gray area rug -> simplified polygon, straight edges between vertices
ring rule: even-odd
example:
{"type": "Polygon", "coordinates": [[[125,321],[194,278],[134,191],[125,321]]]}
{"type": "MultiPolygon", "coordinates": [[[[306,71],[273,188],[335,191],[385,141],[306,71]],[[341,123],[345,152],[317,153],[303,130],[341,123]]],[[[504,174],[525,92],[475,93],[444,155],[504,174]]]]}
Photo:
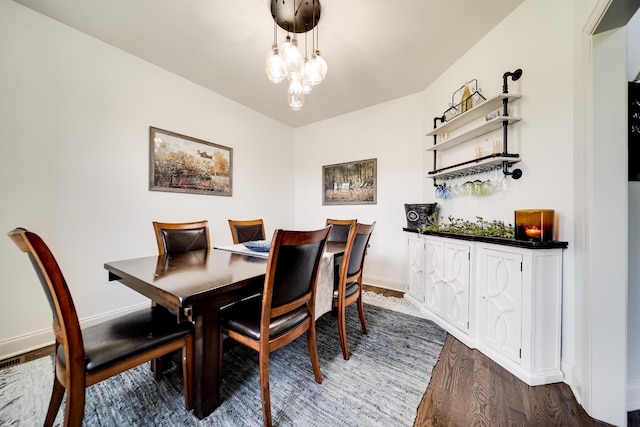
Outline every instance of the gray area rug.
{"type": "MultiPolygon", "coordinates": [[[[327,313],[317,321],[317,338],[323,382],[318,385],[314,379],[304,336],[270,355],[270,384],[273,424],[282,426],[413,426],[417,407],[428,385],[433,367],[437,361],[446,337],[446,332],[428,320],[366,303],[365,312],[368,329],[368,335],[362,335],[355,305],[347,308],[348,336],[351,357],[349,361],[342,359],[335,315],[327,313]]],[[[174,367],[158,382],[154,381],[147,363],[87,389],[84,424],[88,426],[262,426],[257,353],[239,344],[224,355],[220,407],[202,421],[184,409],[181,370],[174,367]]],[[[53,378],[53,358],[47,357],[0,371],[0,426],[42,426],[48,404],[53,378]]],[[[64,402],[55,423],[63,424],[64,402]]]]}

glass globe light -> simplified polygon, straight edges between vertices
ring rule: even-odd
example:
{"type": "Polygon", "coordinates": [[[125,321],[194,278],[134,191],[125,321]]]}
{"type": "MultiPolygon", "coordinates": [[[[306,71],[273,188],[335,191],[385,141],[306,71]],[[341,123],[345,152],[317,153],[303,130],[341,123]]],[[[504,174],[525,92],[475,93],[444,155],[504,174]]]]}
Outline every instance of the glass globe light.
{"type": "Polygon", "coordinates": [[[304,104],[304,99],[305,97],[302,82],[298,79],[292,79],[287,93],[287,97],[290,109],[295,110],[301,110],[304,104]]]}
{"type": "Polygon", "coordinates": [[[287,74],[286,67],[284,61],[277,48],[277,44],[274,44],[271,50],[267,54],[265,65],[265,70],[266,74],[270,81],[277,84],[284,80],[287,74]]]}
{"type": "Polygon", "coordinates": [[[283,59],[286,58],[288,52],[292,45],[291,41],[291,37],[288,35],[287,34],[285,41],[282,45],[280,49],[280,53],[283,59]]]}
{"type": "Polygon", "coordinates": [[[322,82],[323,78],[322,73],[322,68],[321,64],[318,60],[315,51],[304,65],[304,76],[305,80],[311,85],[316,85],[322,82]]]}
{"type": "Polygon", "coordinates": [[[300,80],[302,72],[304,62],[302,54],[297,46],[297,40],[295,37],[291,42],[291,47],[289,48],[284,56],[284,59],[287,72],[287,78],[290,80],[300,80]]]}
{"type": "Polygon", "coordinates": [[[328,71],[328,67],[326,62],[322,56],[319,50],[317,50],[314,52],[316,55],[316,61],[318,61],[321,67],[322,71],[321,70],[322,79],[323,81],[326,77],[327,71],[328,71]]]}
{"type": "Polygon", "coordinates": [[[303,77],[302,83],[303,89],[303,93],[306,95],[311,93],[313,89],[313,86],[304,78],[303,77]]]}

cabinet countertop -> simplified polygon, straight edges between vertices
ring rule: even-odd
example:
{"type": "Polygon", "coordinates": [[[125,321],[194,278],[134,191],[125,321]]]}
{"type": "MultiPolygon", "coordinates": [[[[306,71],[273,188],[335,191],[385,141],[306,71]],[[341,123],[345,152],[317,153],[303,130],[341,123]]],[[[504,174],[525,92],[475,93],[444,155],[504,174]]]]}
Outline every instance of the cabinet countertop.
{"type": "Polygon", "coordinates": [[[483,242],[507,246],[531,249],[543,249],[564,248],[568,248],[568,242],[560,241],[537,242],[533,241],[517,240],[513,238],[493,237],[457,234],[442,232],[432,232],[418,233],[418,230],[413,228],[403,228],[403,231],[408,232],[433,236],[451,238],[461,240],[483,242]]]}

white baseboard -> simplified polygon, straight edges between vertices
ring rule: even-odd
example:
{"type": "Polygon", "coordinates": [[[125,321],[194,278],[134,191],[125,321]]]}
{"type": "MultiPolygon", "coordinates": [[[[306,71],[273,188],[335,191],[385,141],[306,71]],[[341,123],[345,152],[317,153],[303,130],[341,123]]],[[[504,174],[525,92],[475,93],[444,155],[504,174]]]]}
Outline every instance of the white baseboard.
{"type": "MultiPolygon", "coordinates": [[[[54,344],[54,336],[52,328],[48,328],[0,342],[0,360],[11,358],[35,350],[54,344]]],[[[145,302],[127,308],[116,310],[96,316],[80,320],[81,327],[87,327],[140,309],[149,306],[150,302],[145,302]]]]}
{"type": "Polygon", "coordinates": [[[402,281],[391,280],[387,278],[373,276],[363,275],[363,283],[385,289],[401,292],[406,292],[406,283],[402,281]]]}
{"type": "MultiPolygon", "coordinates": [[[[569,385],[578,403],[583,406],[582,386],[576,373],[575,366],[563,360],[562,363],[562,370],[565,375],[564,382],[569,385]]],[[[635,411],[640,410],[640,380],[634,380],[630,381],[627,381],[627,406],[626,411],[635,411]]]]}
{"type": "Polygon", "coordinates": [[[582,406],[583,399],[582,392],[582,386],[579,377],[576,372],[576,367],[572,364],[563,359],[561,362],[561,369],[564,375],[564,379],[563,382],[567,384],[571,389],[577,402],[582,406]]]}

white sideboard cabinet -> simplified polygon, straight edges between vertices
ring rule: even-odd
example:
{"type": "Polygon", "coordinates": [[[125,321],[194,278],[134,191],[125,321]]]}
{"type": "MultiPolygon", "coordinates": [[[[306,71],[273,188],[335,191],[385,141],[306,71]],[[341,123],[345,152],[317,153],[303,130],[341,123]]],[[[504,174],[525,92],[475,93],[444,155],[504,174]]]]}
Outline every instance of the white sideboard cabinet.
{"type": "Polygon", "coordinates": [[[424,283],[424,306],[452,326],[466,334],[469,328],[469,292],[470,270],[470,256],[471,250],[469,244],[453,242],[449,239],[445,239],[437,237],[425,237],[424,283]]]}
{"type": "Polygon", "coordinates": [[[408,241],[408,285],[407,294],[411,296],[412,300],[416,301],[420,306],[424,301],[424,293],[425,289],[424,284],[424,272],[425,250],[425,240],[419,235],[415,233],[410,233],[408,241]]]}
{"type": "Polygon", "coordinates": [[[466,345],[479,350],[529,385],[538,385],[562,381],[563,377],[560,364],[562,276],[562,254],[567,242],[553,242],[539,243],[510,241],[505,239],[449,237],[409,233],[409,287],[405,297],[421,309],[424,314],[466,345]]]}

